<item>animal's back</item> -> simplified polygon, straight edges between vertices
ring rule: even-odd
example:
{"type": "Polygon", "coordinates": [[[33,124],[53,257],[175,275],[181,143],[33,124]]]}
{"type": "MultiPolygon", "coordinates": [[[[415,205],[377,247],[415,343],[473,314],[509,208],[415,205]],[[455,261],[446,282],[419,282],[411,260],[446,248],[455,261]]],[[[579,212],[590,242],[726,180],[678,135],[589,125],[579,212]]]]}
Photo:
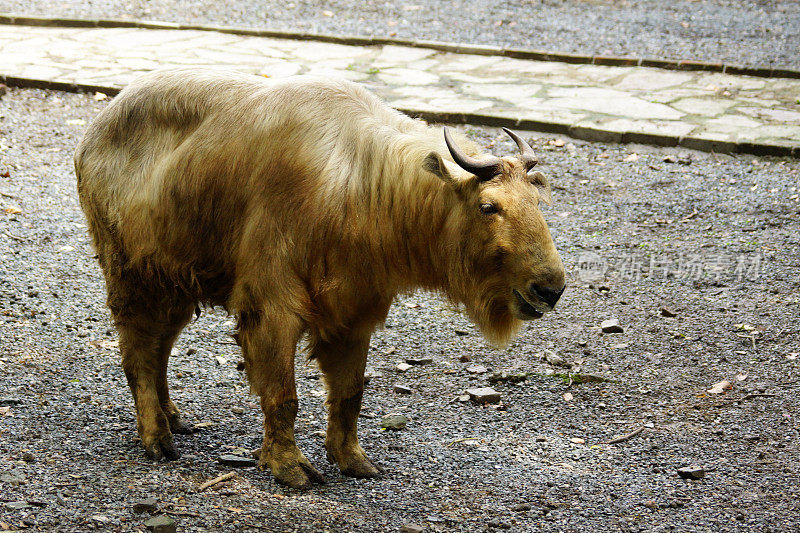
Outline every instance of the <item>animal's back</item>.
{"type": "MultiPolygon", "coordinates": [[[[79,194],[102,263],[109,254],[122,257],[126,265],[153,268],[182,286],[203,284],[203,280],[232,279],[242,258],[242,247],[267,246],[273,255],[287,255],[308,233],[311,218],[329,235],[346,226],[347,202],[373,186],[362,178],[380,171],[376,155],[377,144],[408,133],[424,131],[427,127],[394,111],[356,84],[305,77],[273,81],[249,75],[191,70],[173,70],[146,74],[122,92],[92,123],[75,154],[79,194]]],[[[210,300],[228,297],[220,294],[210,300]]]]}

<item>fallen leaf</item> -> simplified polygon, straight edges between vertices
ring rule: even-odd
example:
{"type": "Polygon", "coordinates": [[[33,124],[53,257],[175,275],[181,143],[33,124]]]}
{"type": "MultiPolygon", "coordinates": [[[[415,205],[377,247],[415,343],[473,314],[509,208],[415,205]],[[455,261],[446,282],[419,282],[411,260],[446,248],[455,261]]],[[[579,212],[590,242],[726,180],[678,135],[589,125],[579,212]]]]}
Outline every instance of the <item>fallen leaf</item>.
{"type": "Polygon", "coordinates": [[[71,246],[63,246],[57,250],[58,252],[63,253],[69,252],[74,250],[75,249],[71,246]]]}
{"type": "Polygon", "coordinates": [[[712,386],[712,388],[706,391],[710,394],[722,394],[726,391],[732,389],[732,384],[729,380],[724,380],[712,386]]]}
{"type": "Polygon", "coordinates": [[[787,354],[786,358],[791,361],[793,361],[797,359],[800,354],[800,353],[794,352],[790,352],[792,353],[787,354]]]}
{"type": "Polygon", "coordinates": [[[566,144],[564,140],[560,139],[554,139],[550,141],[549,140],[549,144],[556,147],[562,147],[566,144]]]}
{"type": "Polygon", "coordinates": [[[4,212],[8,214],[18,214],[23,213],[21,209],[15,206],[9,206],[4,209],[4,212]]]}
{"type": "Polygon", "coordinates": [[[406,303],[405,306],[410,309],[418,308],[421,307],[420,304],[414,303],[406,303]]]}
{"type": "Polygon", "coordinates": [[[630,162],[637,161],[639,157],[638,154],[634,153],[632,153],[623,159],[625,160],[623,161],[630,162]]]}
{"type": "Polygon", "coordinates": [[[740,373],[735,376],[736,381],[740,381],[739,382],[746,380],[748,376],[747,374],[740,373]]]}
{"type": "Polygon", "coordinates": [[[94,96],[94,100],[97,101],[107,100],[107,95],[104,93],[100,92],[96,92],[94,96]]]}

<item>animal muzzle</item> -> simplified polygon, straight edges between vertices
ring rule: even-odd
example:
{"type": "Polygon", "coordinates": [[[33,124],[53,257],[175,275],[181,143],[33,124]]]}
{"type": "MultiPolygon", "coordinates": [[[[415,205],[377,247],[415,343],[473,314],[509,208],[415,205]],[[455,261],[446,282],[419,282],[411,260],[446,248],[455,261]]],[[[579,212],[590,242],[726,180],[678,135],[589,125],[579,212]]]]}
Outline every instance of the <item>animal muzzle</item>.
{"type": "Polygon", "coordinates": [[[514,309],[518,318],[525,320],[541,318],[545,312],[551,311],[563,293],[565,286],[557,290],[549,287],[531,284],[525,294],[517,289],[513,290],[515,301],[514,309]]]}
{"type": "Polygon", "coordinates": [[[553,308],[559,300],[565,289],[566,285],[563,285],[559,290],[535,284],[531,284],[529,288],[529,292],[551,308],[553,308]]]}

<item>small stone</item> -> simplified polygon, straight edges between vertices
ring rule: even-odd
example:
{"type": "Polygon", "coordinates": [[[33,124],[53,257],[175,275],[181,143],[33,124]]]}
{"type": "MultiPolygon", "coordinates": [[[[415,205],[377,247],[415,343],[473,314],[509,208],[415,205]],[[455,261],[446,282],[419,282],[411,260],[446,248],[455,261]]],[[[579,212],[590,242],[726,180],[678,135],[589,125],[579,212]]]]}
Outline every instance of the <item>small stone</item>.
{"type": "Polygon", "coordinates": [[[393,388],[394,392],[401,394],[410,394],[413,392],[411,388],[405,385],[401,384],[395,384],[393,388]]]}
{"type": "Polygon", "coordinates": [[[661,316],[668,317],[677,317],[677,313],[669,308],[663,307],[661,309],[661,316]]]}
{"type": "Polygon", "coordinates": [[[2,84],[0,84],[0,97],[1,97],[7,93],[8,89],[8,88],[6,85],[2,84]]]}
{"type": "Polygon", "coordinates": [[[401,363],[396,366],[396,370],[400,372],[405,372],[413,367],[411,365],[407,363],[403,362],[404,363],[401,363]]]}
{"type": "Polygon", "coordinates": [[[485,366],[481,365],[473,365],[466,368],[467,372],[474,374],[482,374],[487,372],[487,368],[485,366]]]}
{"type": "Polygon", "coordinates": [[[547,437],[542,435],[539,435],[535,437],[535,441],[538,442],[546,442],[548,441],[547,437]]]}
{"type": "Polygon", "coordinates": [[[23,402],[20,398],[10,397],[4,397],[0,398],[0,406],[12,406],[22,404],[23,402]]]}
{"type": "Polygon", "coordinates": [[[464,330],[456,329],[455,332],[457,335],[462,336],[466,336],[470,333],[468,331],[464,330]]]}
{"type": "Polygon", "coordinates": [[[463,354],[459,356],[459,361],[463,363],[470,362],[472,361],[472,359],[469,355],[465,354],[463,354]]]}
{"type": "Polygon", "coordinates": [[[521,503],[523,504],[518,504],[511,507],[511,510],[515,512],[523,512],[531,510],[531,505],[526,503],[521,503]]]}
{"type": "Polygon", "coordinates": [[[400,533],[421,533],[424,531],[424,527],[420,525],[412,523],[403,525],[400,529],[400,533]]]}
{"type": "Polygon", "coordinates": [[[410,365],[415,365],[419,366],[433,363],[433,359],[429,357],[421,357],[419,358],[408,358],[404,361],[410,365]]]}
{"type": "Polygon", "coordinates": [[[244,409],[240,407],[233,407],[232,409],[231,407],[231,412],[238,415],[244,414],[244,409]]]}
{"type": "Polygon", "coordinates": [[[586,439],[575,437],[569,439],[571,443],[576,444],[585,444],[585,440],[586,439]]]}
{"type": "Polygon", "coordinates": [[[658,508],[658,507],[657,503],[653,500],[644,501],[642,505],[649,509],[654,510],[658,508]]]}
{"type": "Polygon", "coordinates": [[[458,397],[458,401],[462,402],[466,402],[469,401],[470,397],[468,394],[463,394],[459,396],[458,397]]]}
{"type": "Polygon", "coordinates": [[[193,355],[197,353],[197,350],[194,348],[188,348],[186,354],[189,355],[193,355]]]}
{"type": "Polygon", "coordinates": [[[677,162],[677,158],[675,156],[671,155],[667,155],[662,158],[662,161],[668,163],[675,163],[677,162]]]}
{"type": "Polygon", "coordinates": [[[495,404],[500,402],[501,397],[500,393],[489,387],[482,387],[478,388],[471,388],[466,391],[473,402],[480,404],[495,404]]]}
{"type": "Polygon", "coordinates": [[[408,422],[408,418],[404,415],[398,414],[388,414],[383,416],[381,422],[381,427],[385,429],[399,430],[405,428],[408,422]]]}
{"type": "Polygon", "coordinates": [[[14,501],[5,503],[5,508],[10,511],[20,510],[25,509],[32,506],[26,501],[14,501]]]}
{"type": "Polygon", "coordinates": [[[223,465],[237,467],[248,467],[255,466],[256,464],[255,460],[251,458],[237,455],[229,454],[225,454],[218,457],[218,462],[223,465]]]}
{"type": "Polygon", "coordinates": [[[0,481],[14,485],[21,485],[26,484],[27,480],[25,475],[21,471],[12,470],[2,474],[0,474],[0,481]]]}
{"type": "Polygon", "coordinates": [[[373,379],[380,378],[384,377],[382,373],[372,368],[366,368],[364,375],[364,384],[369,383],[373,379]]]}
{"type": "Polygon", "coordinates": [[[154,533],[176,533],[176,522],[167,516],[163,515],[159,515],[146,521],[144,525],[146,528],[154,533]]]}
{"type": "Polygon", "coordinates": [[[36,460],[35,456],[30,452],[24,452],[21,457],[21,459],[27,463],[34,463],[36,460]]]}
{"type": "Polygon", "coordinates": [[[560,356],[555,352],[551,350],[544,350],[544,358],[547,363],[553,366],[571,366],[564,358],[560,356]]]}
{"type": "Polygon", "coordinates": [[[624,331],[620,325],[618,319],[609,319],[601,322],[601,329],[603,333],[623,333],[624,331]]]}
{"type": "Polygon", "coordinates": [[[760,440],[760,435],[756,434],[755,434],[744,435],[744,439],[752,442],[760,440]]]}
{"type": "Polygon", "coordinates": [[[682,467],[677,470],[679,477],[686,479],[690,479],[697,480],[702,479],[705,475],[705,470],[701,467],[692,465],[694,466],[682,467]]]}

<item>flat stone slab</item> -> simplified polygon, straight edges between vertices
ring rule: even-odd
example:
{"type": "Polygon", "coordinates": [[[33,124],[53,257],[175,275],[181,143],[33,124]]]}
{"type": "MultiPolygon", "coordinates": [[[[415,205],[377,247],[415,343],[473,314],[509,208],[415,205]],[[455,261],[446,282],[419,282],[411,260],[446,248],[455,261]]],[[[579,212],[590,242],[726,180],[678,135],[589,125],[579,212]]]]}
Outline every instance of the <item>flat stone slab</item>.
{"type": "Polygon", "coordinates": [[[47,82],[119,89],[144,72],[161,67],[198,67],[234,69],[273,78],[307,74],[349,79],[363,83],[397,109],[431,119],[538,129],[561,133],[588,140],[664,144],[711,150],[742,150],[800,156],[800,79],[765,78],[698,71],[679,72],[645,67],[591,65],[517,59],[498,55],[474,55],[395,45],[356,46],[308,40],[281,39],[196,30],[124,28],[80,28],[4,25],[0,42],[0,80],[17,77],[47,82]]]}
{"type": "Polygon", "coordinates": [[[481,387],[468,389],[466,392],[474,403],[483,404],[490,404],[499,403],[501,399],[500,393],[489,387],[481,387]]]}
{"type": "Polygon", "coordinates": [[[235,467],[251,467],[256,465],[256,461],[250,457],[246,457],[237,455],[230,454],[226,454],[218,457],[218,462],[223,465],[235,467]]]}

